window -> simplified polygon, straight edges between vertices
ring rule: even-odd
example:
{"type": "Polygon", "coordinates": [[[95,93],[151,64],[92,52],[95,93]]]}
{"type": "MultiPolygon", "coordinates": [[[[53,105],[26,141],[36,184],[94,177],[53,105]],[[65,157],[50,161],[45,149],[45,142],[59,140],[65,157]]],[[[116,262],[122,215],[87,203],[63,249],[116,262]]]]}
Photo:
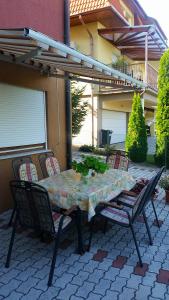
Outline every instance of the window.
{"type": "Polygon", "coordinates": [[[29,147],[37,147],[41,148],[45,147],[46,141],[46,120],[45,97],[45,93],[42,91],[33,90],[10,85],[6,84],[0,83],[0,153],[8,152],[14,150],[20,150],[26,146],[29,147]]]}

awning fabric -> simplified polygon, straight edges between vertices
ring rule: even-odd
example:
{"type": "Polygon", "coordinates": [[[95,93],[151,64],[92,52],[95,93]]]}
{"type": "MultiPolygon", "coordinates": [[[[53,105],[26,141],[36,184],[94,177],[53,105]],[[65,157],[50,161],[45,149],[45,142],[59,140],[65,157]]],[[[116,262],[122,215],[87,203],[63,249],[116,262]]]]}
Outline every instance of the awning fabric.
{"type": "Polygon", "coordinates": [[[142,26],[130,26],[107,28],[98,30],[100,36],[104,38],[110,42],[114,45],[120,50],[122,54],[127,56],[134,60],[145,60],[145,39],[147,34],[148,60],[159,60],[161,56],[166,49],[167,48],[167,44],[162,35],[156,26],[152,25],[144,25],[142,26]]]}
{"type": "Polygon", "coordinates": [[[115,90],[119,89],[143,89],[146,87],[144,83],[114,69],[104,64],[69,47],[64,44],[53,39],[41,33],[28,28],[24,28],[20,29],[0,29],[0,60],[25,66],[30,67],[50,76],[69,78],[75,80],[84,81],[113,87],[115,90]]]}

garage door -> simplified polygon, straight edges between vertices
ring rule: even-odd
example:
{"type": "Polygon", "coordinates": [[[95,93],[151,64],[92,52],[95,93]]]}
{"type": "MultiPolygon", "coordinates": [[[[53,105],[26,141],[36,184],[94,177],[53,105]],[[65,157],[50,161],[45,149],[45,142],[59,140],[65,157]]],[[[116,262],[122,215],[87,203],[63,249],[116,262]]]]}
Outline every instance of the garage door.
{"type": "Polygon", "coordinates": [[[111,144],[114,143],[124,142],[126,137],[126,113],[122,112],[118,112],[107,110],[102,110],[102,129],[108,130],[106,129],[108,129],[113,131],[111,139],[111,144]]]}

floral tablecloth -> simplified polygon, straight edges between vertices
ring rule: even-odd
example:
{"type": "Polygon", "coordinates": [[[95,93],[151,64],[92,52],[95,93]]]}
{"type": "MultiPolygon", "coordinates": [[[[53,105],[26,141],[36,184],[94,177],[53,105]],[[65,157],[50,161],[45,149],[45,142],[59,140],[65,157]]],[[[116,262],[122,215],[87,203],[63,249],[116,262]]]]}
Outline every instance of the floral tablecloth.
{"type": "Polygon", "coordinates": [[[83,210],[88,212],[88,221],[93,217],[95,213],[95,209],[97,205],[100,201],[109,201],[117,196],[123,190],[130,190],[134,186],[136,182],[133,178],[128,172],[120,170],[114,169],[110,169],[103,174],[98,174],[94,177],[89,178],[87,184],[80,180],[80,174],[76,174],[74,170],[68,170],[63,172],[58,175],[49,177],[40,181],[39,180],[39,184],[46,188],[49,194],[49,197],[52,203],[54,203],[63,208],[68,209],[73,205],[77,205],[83,210]]]}

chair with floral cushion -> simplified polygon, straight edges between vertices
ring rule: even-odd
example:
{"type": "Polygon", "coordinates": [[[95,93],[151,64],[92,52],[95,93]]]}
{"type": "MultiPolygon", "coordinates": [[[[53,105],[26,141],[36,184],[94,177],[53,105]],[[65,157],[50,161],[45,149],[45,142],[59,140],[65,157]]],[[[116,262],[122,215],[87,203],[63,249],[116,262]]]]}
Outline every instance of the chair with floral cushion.
{"type": "Polygon", "coordinates": [[[41,167],[42,173],[44,178],[49,177],[54,175],[58,175],[60,172],[60,168],[58,160],[55,157],[53,152],[47,152],[49,153],[40,154],[39,157],[39,162],[41,167]]]}
{"type": "MultiPolygon", "coordinates": [[[[12,160],[12,165],[14,176],[16,180],[21,180],[33,182],[37,182],[38,180],[38,176],[36,166],[33,164],[32,159],[31,157],[27,156],[24,157],[16,158],[12,160]]],[[[8,225],[11,226],[12,222],[15,212],[15,206],[12,212],[10,220],[8,225]]]]}
{"type": "Polygon", "coordinates": [[[45,233],[50,235],[54,239],[54,244],[53,255],[51,263],[48,281],[48,286],[51,286],[55,267],[57,253],[60,241],[61,235],[70,228],[70,226],[73,220],[75,221],[78,235],[78,251],[81,255],[82,251],[82,244],[80,227],[79,208],[75,206],[66,211],[58,208],[58,212],[52,212],[49,199],[48,192],[41,186],[30,182],[22,181],[11,181],[10,186],[14,202],[15,202],[16,211],[13,228],[6,261],[6,267],[9,267],[15,235],[18,224],[22,227],[30,229],[33,229],[41,235],[45,233]]]}
{"type": "Polygon", "coordinates": [[[141,214],[143,215],[150,243],[151,246],[152,244],[152,240],[147,220],[145,212],[145,207],[148,200],[149,195],[151,191],[150,190],[153,183],[152,179],[148,184],[149,185],[145,186],[138,197],[134,207],[130,209],[126,207],[127,208],[120,208],[122,209],[117,208],[117,204],[116,203],[106,202],[100,203],[100,205],[103,205],[103,208],[99,211],[97,215],[93,217],[90,226],[90,234],[89,238],[88,251],[90,250],[93,233],[93,229],[94,221],[97,216],[98,215],[103,218],[104,221],[108,221],[119,225],[123,227],[128,228],[131,230],[135,245],[139,260],[139,263],[142,268],[143,265],[140,253],[133,226],[138,216],[141,214]]]}
{"type": "Polygon", "coordinates": [[[124,152],[120,151],[116,150],[118,151],[114,151],[112,155],[108,155],[106,159],[106,161],[109,166],[114,169],[118,169],[126,171],[128,171],[129,161],[128,157],[126,156],[124,152]]]}
{"type": "MultiPolygon", "coordinates": [[[[123,193],[119,196],[116,199],[119,204],[127,206],[133,208],[137,200],[139,193],[137,194],[136,190],[133,189],[132,191],[123,191],[123,193]]],[[[151,185],[151,190],[147,204],[150,202],[151,202],[157,224],[160,229],[160,226],[157,214],[154,203],[153,196],[157,185],[160,178],[162,174],[165,170],[165,167],[163,166],[152,179],[154,178],[154,182],[152,186],[151,185]]],[[[145,185],[143,180],[142,183],[136,183],[136,187],[138,184],[139,189],[138,189],[140,193],[144,187],[150,182],[148,180],[145,185]]]]}
{"type": "Polygon", "coordinates": [[[27,181],[36,182],[38,181],[38,176],[36,167],[33,163],[31,157],[27,156],[19,158],[12,160],[12,165],[14,176],[16,180],[23,180],[27,181]]]}

